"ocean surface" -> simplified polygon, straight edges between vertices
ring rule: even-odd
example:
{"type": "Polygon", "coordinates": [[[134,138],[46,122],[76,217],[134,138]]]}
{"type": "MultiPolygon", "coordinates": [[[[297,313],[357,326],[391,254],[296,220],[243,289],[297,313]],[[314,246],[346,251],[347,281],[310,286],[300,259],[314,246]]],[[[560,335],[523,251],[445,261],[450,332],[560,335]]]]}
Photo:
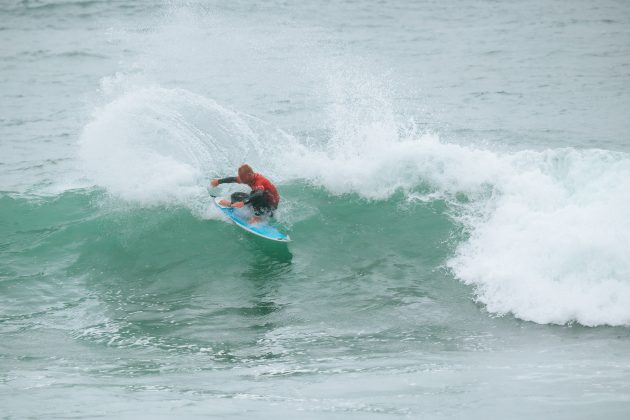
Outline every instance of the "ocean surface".
{"type": "Polygon", "coordinates": [[[280,1],[3,0],[0,5],[0,418],[38,418],[425,419],[630,419],[630,3],[624,0],[280,1]],[[258,239],[228,223],[212,205],[209,193],[226,195],[244,187],[231,184],[208,190],[210,178],[232,176],[244,161],[276,183],[282,196],[276,223],[294,239],[288,246],[258,239]]]}

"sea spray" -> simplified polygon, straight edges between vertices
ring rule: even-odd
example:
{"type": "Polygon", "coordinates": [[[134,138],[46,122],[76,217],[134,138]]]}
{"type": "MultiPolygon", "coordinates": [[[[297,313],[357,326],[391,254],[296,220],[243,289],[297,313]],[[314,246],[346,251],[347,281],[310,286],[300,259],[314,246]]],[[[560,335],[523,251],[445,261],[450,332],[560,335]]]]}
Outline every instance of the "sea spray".
{"type": "Polygon", "coordinates": [[[86,125],[81,136],[79,154],[82,167],[89,178],[112,195],[143,205],[172,204],[196,207],[208,197],[205,191],[210,177],[233,173],[238,166],[245,162],[261,166],[267,157],[276,155],[275,150],[283,146],[277,141],[289,138],[254,117],[235,112],[215,101],[182,89],[168,89],[152,85],[133,85],[126,88],[108,103],[96,109],[91,122],[86,125]],[[274,138],[276,142],[269,142],[265,136],[274,138]]]}

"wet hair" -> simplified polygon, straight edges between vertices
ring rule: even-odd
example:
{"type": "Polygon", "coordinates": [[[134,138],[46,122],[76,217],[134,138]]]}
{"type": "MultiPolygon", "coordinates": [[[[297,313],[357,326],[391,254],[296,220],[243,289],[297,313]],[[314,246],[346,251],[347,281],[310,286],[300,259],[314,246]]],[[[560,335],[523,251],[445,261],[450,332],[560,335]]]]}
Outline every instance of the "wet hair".
{"type": "Polygon", "coordinates": [[[254,172],[252,168],[247,164],[242,164],[238,169],[238,174],[253,174],[254,172]]]}

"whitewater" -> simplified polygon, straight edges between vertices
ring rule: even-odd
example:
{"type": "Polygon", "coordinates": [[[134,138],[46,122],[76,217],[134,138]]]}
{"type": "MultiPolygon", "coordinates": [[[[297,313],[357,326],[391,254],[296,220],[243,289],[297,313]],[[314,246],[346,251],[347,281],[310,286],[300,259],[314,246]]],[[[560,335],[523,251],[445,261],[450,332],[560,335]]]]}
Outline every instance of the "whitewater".
{"type": "Polygon", "coordinates": [[[596,4],[458,2],[308,3],[188,2],[17,1],[1,6],[4,57],[1,65],[0,256],[0,400],[8,417],[270,417],[549,418],[625,418],[630,412],[630,222],[629,75],[630,8],[611,0],[596,4]],[[230,226],[212,204],[209,193],[227,195],[239,188],[228,184],[209,191],[209,179],[231,175],[245,161],[276,183],[283,198],[276,220],[294,241],[286,248],[273,247],[230,226]]]}

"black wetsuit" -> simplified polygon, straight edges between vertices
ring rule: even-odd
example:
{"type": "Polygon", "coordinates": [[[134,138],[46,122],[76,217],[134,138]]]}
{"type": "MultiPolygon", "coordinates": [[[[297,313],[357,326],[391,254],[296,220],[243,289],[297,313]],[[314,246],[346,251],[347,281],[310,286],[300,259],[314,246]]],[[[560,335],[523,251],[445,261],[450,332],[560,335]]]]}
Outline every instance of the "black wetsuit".
{"type": "MultiPolygon", "coordinates": [[[[254,214],[258,216],[267,215],[271,217],[275,208],[268,199],[268,198],[264,190],[257,190],[249,193],[241,192],[236,192],[231,194],[231,203],[242,202],[247,205],[251,205],[254,211],[254,214]]],[[[237,183],[239,182],[237,177],[228,177],[217,180],[219,184],[228,183],[237,183]]]]}

